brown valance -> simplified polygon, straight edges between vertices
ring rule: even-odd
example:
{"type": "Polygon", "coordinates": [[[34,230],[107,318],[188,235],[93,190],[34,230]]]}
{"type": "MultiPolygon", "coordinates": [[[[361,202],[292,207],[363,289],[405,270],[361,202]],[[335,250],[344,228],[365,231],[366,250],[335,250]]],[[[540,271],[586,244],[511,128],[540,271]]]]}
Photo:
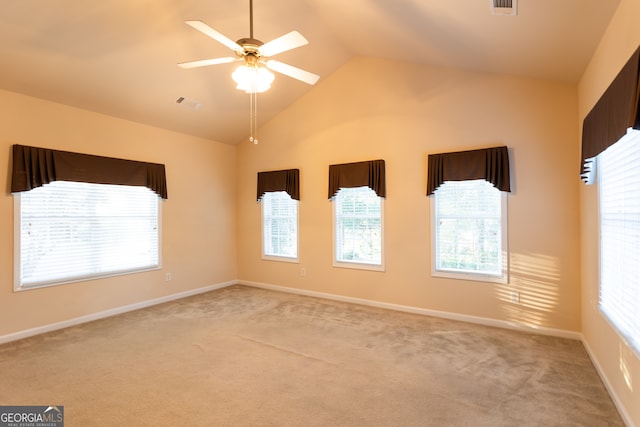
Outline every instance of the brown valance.
{"type": "Polygon", "coordinates": [[[585,181],[589,180],[592,159],[623,137],[629,127],[640,129],[640,118],[638,108],[640,101],[639,93],[640,89],[639,78],[640,49],[637,49],[583,121],[582,137],[581,175],[585,181]]]}
{"type": "Polygon", "coordinates": [[[510,175],[508,151],[507,146],[466,151],[435,154],[428,155],[427,196],[431,195],[438,187],[446,181],[455,181],[484,179],[492,184],[501,191],[510,192],[510,175]]]}
{"type": "Polygon", "coordinates": [[[299,169],[290,169],[288,170],[283,170],[263,172],[258,172],[257,181],[257,200],[260,200],[266,192],[271,192],[284,191],[288,193],[293,200],[300,200],[299,177],[299,169]]]}
{"type": "Polygon", "coordinates": [[[13,148],[13,167],[11,187],[11,192],[20,192],[27,191],[54,181],[66,181],[137,186],[146,186],[163,198],[167,200],[167,190],[165,168],[163,164],[150,163],[106,157],[55,150],[19,145],[15,144],[13,148]]]}
{"type": "Polygon", "coordinates": [[[329,199],[333,198],[341,188],[350,188],[367,186],[374,190],[379,197],[386,197],[385,160],[373,160],[360,162],[342,164],[330,165],[329,170],[329,186],[328,195],[329,199]]]}

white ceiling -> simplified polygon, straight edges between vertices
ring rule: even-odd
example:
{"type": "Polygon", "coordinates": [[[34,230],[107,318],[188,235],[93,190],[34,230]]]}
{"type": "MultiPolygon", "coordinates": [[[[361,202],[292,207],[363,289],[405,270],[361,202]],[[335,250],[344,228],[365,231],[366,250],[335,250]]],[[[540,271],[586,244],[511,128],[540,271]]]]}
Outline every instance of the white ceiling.
{"type": "MultiPolygon", "coordinates": [[[[227,143],[238,143],[249,135],[249,96],[235,89],[230,76],[236,64],[227,64],[187,70],[177,67],[175,63],[231,55],[229,49],[186,25],[185,20],[201,20],[233,40],[249,36],[249,0],[244,0],[11,0],[0,3],[0,88],[227,143]],[[175,103],[182,96],[201,102],[203,107],[195,111],[175,103]]],[[[491,0],[254,0],[254,37],[266,42],[296,29],[310,41],[308,45],[277,55],[278,60],[320,75],[320,82],[352,57],[361,55],[473,70],[502,73],[577,83],[620,0],[519,0],[517,17],[491,15],[491,0]]],[[[259,118],[264,123],[312,88],[308,85],[278,74],[272,90],[258,96],[259,118]]]]}

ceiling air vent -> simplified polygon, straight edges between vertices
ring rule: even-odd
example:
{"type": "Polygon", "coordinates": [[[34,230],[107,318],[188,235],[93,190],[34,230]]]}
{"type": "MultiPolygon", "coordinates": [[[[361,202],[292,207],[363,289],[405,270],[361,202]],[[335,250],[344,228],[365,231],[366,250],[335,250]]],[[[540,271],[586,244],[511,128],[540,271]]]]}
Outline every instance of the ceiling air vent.
{"type": "Polygon", "coordinates": [[[200,102],[190,98],[184,97],[180,97],[176,99],[176,104],[180,105],[179,106],[194,110],[196,110],[200,109],[202,105],[200,102]]]}
{"type": "Polygon", "coordinates": [[[491,13],[494,15],[498,15],[517,16],[517,0],[491,0],[491,13]]]}

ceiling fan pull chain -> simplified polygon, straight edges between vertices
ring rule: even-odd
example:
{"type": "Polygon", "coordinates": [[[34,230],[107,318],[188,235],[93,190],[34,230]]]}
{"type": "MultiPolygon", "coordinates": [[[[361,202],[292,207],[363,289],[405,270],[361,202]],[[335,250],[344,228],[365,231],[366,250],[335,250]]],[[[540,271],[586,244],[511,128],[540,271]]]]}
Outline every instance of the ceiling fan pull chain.
{"type": "Polygon", "coordinates": [[[258,144],[257,133],[257,94],[258,93],[254,92],[249,94],[250,98],[250,136],[249,141],[254,144],[258,144]]]}
{"type": "Polygon", "coordinates": [[[249,92],[250,108],[250,115],[249,113],[250,119],[250,135],[249,140],[250,142],[254,142],[254,117],[253,98],[253,94],[249,92]]]}

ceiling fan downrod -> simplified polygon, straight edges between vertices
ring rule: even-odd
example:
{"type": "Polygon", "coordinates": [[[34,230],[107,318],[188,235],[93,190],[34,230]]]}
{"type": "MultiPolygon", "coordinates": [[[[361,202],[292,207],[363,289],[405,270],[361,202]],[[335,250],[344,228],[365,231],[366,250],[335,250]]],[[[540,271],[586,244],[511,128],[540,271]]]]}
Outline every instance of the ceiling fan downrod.
{"type": "Polygon", "coordinates": [[[250,8],[250,38],[252,39],[254,38],[253,33],[253,0],[249,0],[250,8]]]}

